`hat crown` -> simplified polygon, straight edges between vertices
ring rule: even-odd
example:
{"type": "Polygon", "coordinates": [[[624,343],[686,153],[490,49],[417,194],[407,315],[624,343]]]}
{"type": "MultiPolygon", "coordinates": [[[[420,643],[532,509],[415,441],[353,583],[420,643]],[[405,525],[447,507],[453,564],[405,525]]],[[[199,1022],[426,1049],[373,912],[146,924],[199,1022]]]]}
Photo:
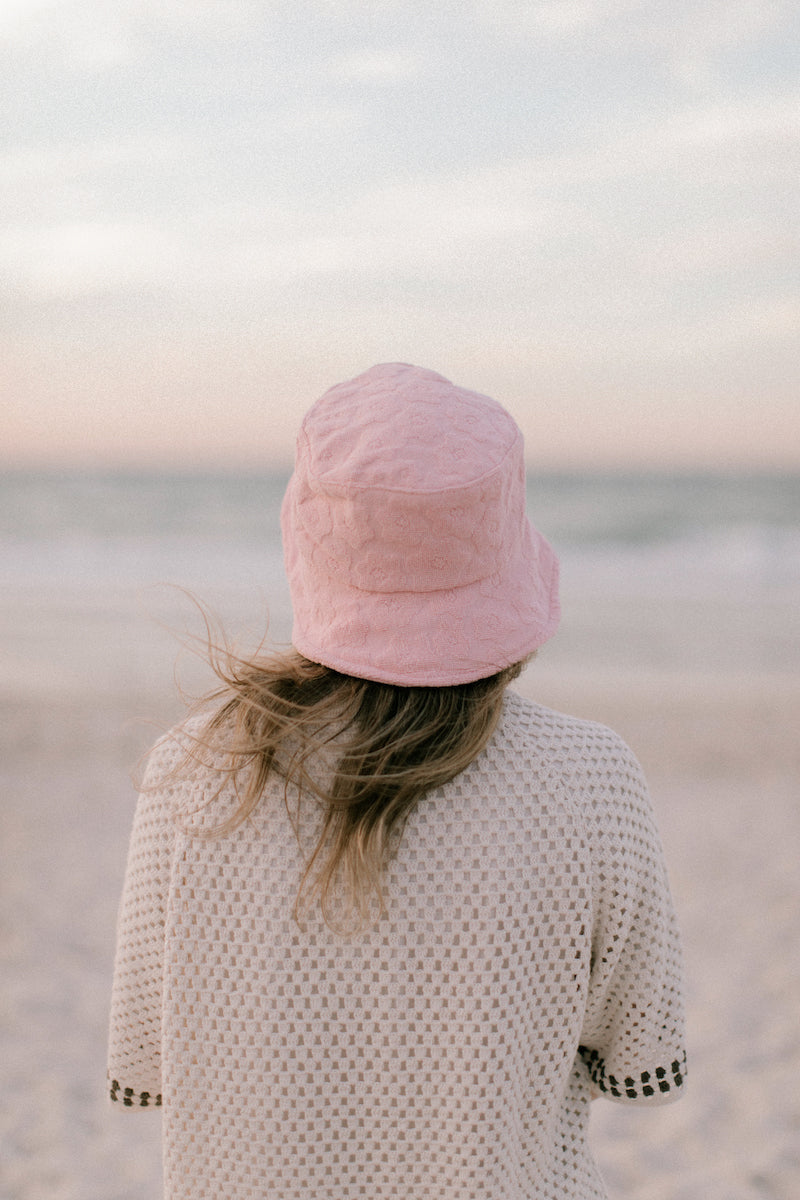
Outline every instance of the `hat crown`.
{"type": "Polygon", "coordinates": [[[406,364],[393,363],[377,365],[354,379],[330,388],[310,409],[303,422],[298,440],[298,465],[327,488],[334,487],[395,489],[426,493],[471,485],[497,468],[518,443],[521,457],[521,433],[510,415],[492,398],[455,386],[436,372],[406,364]]]}
{"type": "Polygon", "coordinates": [[[297,524],[302,528],[311,551],[327,574],[362,590],[377,593],[438,591],[474,583],[501,569],[522,535],[525,497],[521,433],[507,412],[492,399],[458,388],[433,372],[401,364],[386,364],[328,391],[308,413],[301,431],[293,489],[297,524]]]}

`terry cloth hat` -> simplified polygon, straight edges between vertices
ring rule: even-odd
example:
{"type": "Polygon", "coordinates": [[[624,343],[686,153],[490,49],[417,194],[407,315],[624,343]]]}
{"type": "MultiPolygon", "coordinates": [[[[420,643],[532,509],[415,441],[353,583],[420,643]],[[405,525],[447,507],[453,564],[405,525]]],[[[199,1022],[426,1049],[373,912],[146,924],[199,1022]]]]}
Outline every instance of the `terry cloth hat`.
{"type": "Polygon", "coordinates": [[[494,399],[457,387],[432,371],[400,363],[379,365],[327,391],[306,414],[298,436],[295,468],[281,508],[284,552],[294,611],[293,644],[303,656],[349,675],[405,686],[447,686],[484,678],[526,657],[555,633],[559,618],[557,561],[550,545],[526,520],[523,437],[512,417],[494,399]]]}

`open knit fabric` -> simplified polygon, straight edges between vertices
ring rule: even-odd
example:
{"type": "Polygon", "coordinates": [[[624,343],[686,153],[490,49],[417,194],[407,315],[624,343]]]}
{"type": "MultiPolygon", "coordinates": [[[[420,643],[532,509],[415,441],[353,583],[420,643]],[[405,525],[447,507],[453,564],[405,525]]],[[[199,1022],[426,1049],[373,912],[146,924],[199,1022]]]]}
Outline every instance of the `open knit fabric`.
{"type": "MultiPolygon", "coordinates": [[[[111,1098],[130,1111],[162,1104],[166,1200],[597,1200],[607,1195],[586,1140],[592,1089],[622,1102],[658,1104],[679,1096],[685,1075],[679,941],[660,844],[640,769],[622,740],[602,726],[557,714],[507,692],[500,725],[486,749],[456,779],[426,795],[413,812],[385,877],[388,912],[372,930],[348,937],[332,933],[313,909],[300,929],[291,916],[303,860],[276,776],[255,815],[233,833],[208,840],[195,832],[230,812],[231,788],[198,812],[222,778],[206,768],[142,793],[136,812],[120,914],[111,1021],[109,1076],[111,1098]]],[[[150,756],[149,783],[156,781],[182,758],[180,735],[167,736],[150,756]]]]}

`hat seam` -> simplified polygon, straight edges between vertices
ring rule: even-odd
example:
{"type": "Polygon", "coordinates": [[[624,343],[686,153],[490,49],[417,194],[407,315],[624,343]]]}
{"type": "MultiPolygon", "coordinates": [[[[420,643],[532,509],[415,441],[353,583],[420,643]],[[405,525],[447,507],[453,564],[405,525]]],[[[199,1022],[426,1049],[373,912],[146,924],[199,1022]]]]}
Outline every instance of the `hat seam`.
{"type": "MultiPolygon", "coordinates": [[[[378,492],[401,495],[435,496],[474,488],[497,473],[505,464],[519,442],[524,442],[522,432],[517,428],[515,432],[514,440],[497,464],[482,474],[463,482],[442,488],[428,489],[421,487],[400,488],[377,484],[363,484],[348,481],[344,482],[333,481],[330,486],[362,492],[378,492]]],[[[322,482],[322,476],[312,471],[310,461],[306,469],[307,479],[322,482]]],[[[308,445],[308,435],[304,429],[300,431],[308,445]]],[[[295,473],[298,464],[296,460],[295,473]]]]}

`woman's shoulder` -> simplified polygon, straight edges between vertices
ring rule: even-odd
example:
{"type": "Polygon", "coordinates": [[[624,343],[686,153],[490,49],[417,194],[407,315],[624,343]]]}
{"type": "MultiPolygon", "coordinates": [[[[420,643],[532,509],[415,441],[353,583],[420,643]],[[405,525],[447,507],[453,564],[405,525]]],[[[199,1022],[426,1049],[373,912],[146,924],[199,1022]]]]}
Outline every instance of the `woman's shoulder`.
{"type": "Polygon", "coordinates": [[[179,761],[197,744],[208,721],[209,713],[192,712],[171,726],[156,739],[146,754],[146,775],[152,775],[155,771],[166,768],[170,769],[179,761]]]}
{"type": "Polygon", "coordinates": [[[613,762],[634,757],[632,752],[622,737],[612,729],[600,722],[557,711],[524,696],[509,688],[505,694],[502,727],[506,736],[524,741],[534,741],[540,749],[545,749],[554,755],[567,755],[570,759],[587,754],[600,760],[607,759],[613,762]]]}
{"type": "Polygon", "coordinates": [[[632,750],[618,733],[600,722],[577,717],[548,708],[509,689],[505,695],[503,717],[499,733],[502,741],[512,752],[538,764],[552,778],[557,778],[567,785],[573,795],[584,794],[596,803],[604,796],[626,794],[642,796],[647,793],[640,764],[632,750]]]}
{"type": "Polygon", "coordinates": [[[193,711],[166,731],[155,741],[147,755],[140,790],[144,792],[159,792],[170,799],[172,807],[181,808],[182,794],[190,787],[196,787],[199,780],[218,775],[224,766],[219,749],[215,749],[208,737],[209,723],[214,714],[213,708],[193,711]]]}

